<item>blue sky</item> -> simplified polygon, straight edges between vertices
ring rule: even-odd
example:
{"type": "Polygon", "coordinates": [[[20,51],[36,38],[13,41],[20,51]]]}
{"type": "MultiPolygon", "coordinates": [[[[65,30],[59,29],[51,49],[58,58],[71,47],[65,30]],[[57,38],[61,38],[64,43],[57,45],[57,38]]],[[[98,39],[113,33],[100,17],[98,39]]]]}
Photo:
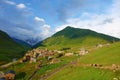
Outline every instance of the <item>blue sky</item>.
{"type": "Polygon", "coordinates": [[[6,32],[13,37],[15,37],[24,40],[31,39],[35,39],[39,40],[44,39],[50,36],[56,32],[66,27],[67,26],[71,26],[81,28],[85,28],[90,29],[103,33],[118,37],[120,37],[119,33],[118,35],[120,29],[119,26],[118,22],[117,22],[120,18],[119,19],[119,14],[120,12],[118,11],[120,8],[119,6],[120,2],[119,0],[0,0],[0,29],[6,32]],[[114,12],[117,11],[117,13],[114,12]]]}

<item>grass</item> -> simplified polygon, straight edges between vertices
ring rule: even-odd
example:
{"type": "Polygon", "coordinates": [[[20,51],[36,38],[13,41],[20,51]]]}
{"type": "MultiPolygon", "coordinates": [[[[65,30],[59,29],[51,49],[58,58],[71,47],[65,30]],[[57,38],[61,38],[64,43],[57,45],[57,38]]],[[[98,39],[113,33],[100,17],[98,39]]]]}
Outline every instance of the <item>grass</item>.
{"type": "MultiPolygon", "coordinates": [[[[18,64],[14,64],[14,65],[4,69],[2,69],[0,70],[6,72],[7,70],[11,70],[11,69],[15,71],[16,72],[16,76],[15,80],[28,80],[28,79],[36,69],[35,70],[35,65],[39,64],[37,63],[31,63],[25,62],[27,63],[18,64]]],[[[48,64],[39,69],[36,75],[35,75],[33,80],[41,79],[40,78],[41,76],[52,71],[61,66],[77,58],[79,56],[73,56],[69,57],[64,57],[58,58],[62,61],[61,62],[54,64],[48,64]]],[[[44,59],[44,64],[46,64],[46,62],[44,59]]]]}
{"type": "Polygon", "coordinates": [[[3,69],[0,70],[4,72],[5,72],[9,70],[14,70],[16,72],[16,76],[15,80],[28,80],[28,79],[34,71],[35,69],[35,65],[38,63],[31,63],[25,62],[27,63],[21,63],[23,64],[18,63],[11,66],[7,68],[3,69]]]}
{"type": "Polygon", "coordinates": [[[55,64],[51,64],[44,66],[38,71],[37,76],[36,74],[33,80],[39,80],[42,75],[47,74],[59,67],[64,66],[62,65],[66,64],[75,59],[79,57],[77,56],[73,56],[69,57],[64,57],[60,58],[61,62],[55,64]]]}
{"type": "MultiPolygon", "coordinates": [[[[115,72],[115,73],[110,70],[100,69],[95,68],[91,67],[87,67],[77,66],[78,65],[74,66],[70,65],[62,69],[57,73],[53,76],[47,79],[50,80],[111,80],[115,77],[120,77],[120,71],[115,72]]],[[[51,38],[49,38],[42,42],[44,43],[41,48],[46,48],[54,50],[64,48],[70,48],[70,50],[68,51],[73,52],[77,51],[82,47],[88,47],[94,46],[99,43],[108,43],[108,42],[112,41],[112,37],[109,37],[108,35],[107,39],[106,39],[99,37],[94,37],[96,36],[94,33],[94,36],[78,37],[78,35],[72,36],[67,33],[67,34],[69,37],[68,38],[64,36],[59,36],[51,38]],[[110,41],[108,40],[106,40],[110,38],[110,41]]],[[[105,65],[117,64],[120,65],[120,56],[119,51],[120,53],[120,42],[113,44],[108,47],[104,47],[91,52],[87,55],[80,57],[78,64],[91,64],[95,63],[105,65]]],[[[39,64],[37,63],[33,63],[31,64],[27,62],[28,63],[16,64],[15,65],[1,71],[6,71],[12,69],[14,69],[16,72],[16,80],[28,80],[28,79],[32,74],[35,70],[35,65],[39,64]]],[[[79,57],[75,56],[71,56],[73,57],[64,57],[58,58],[62,61],[61,62],[54,64],[48,64],[39,69],[36,75],[35,75],[33,80],[39,80],[41,76],[51,72],[65,64],[66,64],[71,61],[79,57]]],[[[0,59],[2,60],[6,60],[10,58],[13,58],[13,52],[15,57],[16,56],[18,55],[16,54],[20,52],[15,53],[16,51],[20,51],[18,50],[23,48],[21,48],[16,46],[14,49],[15,43],[12,47],[5,45],[5,46],[3,45],[0,51],[3,53],[7,54],[7,56],[3,55],[5,54],[0,54],[0,57],[4,57],[0,59]],[[5,49],[5,48],[9,50],[8,51],[6,50],[5,49]],[[4,52],[1,51],[5,50],[4,51],[4,52]],[[8,53],[9,52],[11,53],[8,53]]],[[[44,61],[45,65],[47,61],[43,59],[42,60],[44,61]]],[[[12,46],[12,44],[6,43],[8,44],[12,46]]],[[[103,36],[104,38],[105,36],[105,35],[103,36]]],[[[77,31],[79,31],[78,29],[77,31]]],[[[75,34],[77,34],[76,32],[75,34]]],[[[92,32],[91,34],[93,34],[92,32]]],[[[103,35],[99,35],[101,36],[103,35]]]]}
{"type": "Polygon", "coordinates": [[[120,39],[118,39],[114,37],[107,35],[99,33],[96,32],[88,29],[84,29],[74,28],[69,26],[64,29],[56,33],[52,36],[48,38],[41,42],[41,43],[40,47],[43,48],[54,49],[52,50],[56,49],[58,50],[62,48],[69,48],[73,49],[70,51],[74,51],[72,50],[76,51],[76,49],[78,49],[82,47],[86,47],[90,46],[88,47],[94,46],[98,44],[112,43],[114,41],[119,41],[120,39]]]}
{"type": "Polygon", "coordinates": [[[54,75],[48,78],[47,80],[115,80],[112,78],[117,78],[117,80],[120,80],[120,70],[119,70],[115,72],[114,72],[111,70],[104,69],[100,69],[92,67],[84,67],[79,65],[84,64],[102,64],[104,66],[108,66],[114,64],[120,65],[120,42],[116,42],[118,43],[115,43],[107,47],[104,47],[91,52],[88,54],[79,58],[78,63],[78,65],[74,66],[68,66],[60,71],[54,75]]]}
{"type": "Polygon", "coordinates": [[[47,45],[45,47],[43,46],[44,47],[40,46],[40,48],[46,48],[51,50],[55,50],[55,49],[59,50],[63,48],[70,48],[69,52],[70,51],[71,52],[72,51],[76,52],[75,51],[81,50],[79,49],[85,47],[86,48],[94,46],[98,44],[99,43],[104,44],[109,42],[101,38],[95,38],[91,36],[89,36],[82,38],[72,39],[66,38],[59,36],[60,37],[55,37],[47,39],[44,43],[44,45],[47,45]]]}
{"type": "MultiPolygon", "coordinates": [[[[112,44],[109,46],[97,49],[94,51],[93,51],[86,55],[81,57],[77,56],[65,57],[58,58],[62,61],[60,63],[52,64],[43,66],[42,68],[38,70],[37,74],[34,76],[33,80],[39,80],[41,76],[49,73],[53,71],[57,68],[58,68],[63,65],[78,58],[79,57],[78,63],[80,66],[81,62],[83,64],[91,64],[95,63],[105,65],[105,66],[107,65],[116,64],[120,65],[120,53],[119,55],[120,49],[120,42],[112,44]]],[[[72,79],[77,80],[113,80],[113,78],[119,78],[120,76],[120,71],[115,72],[115,73],[112,71],[111,70],[99,69],[91,67],[75,66],[70,65],[60,70],[59,72],[52,76],[47,79],[50,80],[74,80],[72,79]]],[[[13,67],[8,68],[5,70],[2,71],[6,71],[12,69],[14,69],[15,70],[17,74],[16,76],[16,80],[28,80],[28,79],[35,70],[35,65],[38,63],[31,63],[33,64],[28,63],[25,63],[21,64],[17,64],[13,67]]],[[[45,61],[44,62],[44,63],[48,62],[44,60],[45,59],[40,58],[45,61]]]]}
{"type": "Polygon", "coordinates": [[[120,42],[113,44],[107,47],[104,47],[100,49],[93,51],[87,55],[82,57],[81,57],[79,61],[82,63],[86,64],[93,63],[97,63],[105,65],[117,64],[120,65],[120,52],[119,54],[120,50],[120,42]]]}
{"type": "Polygon", "coordinates": [[[97,69],[89,67],[72,67],[72,68],[69,66],[64,69],[60,71],[56,74],[47,79],[48,80],[113,80],[114,77],[119,77],[115,75],[112,71],[106,70],[97,69]]]}

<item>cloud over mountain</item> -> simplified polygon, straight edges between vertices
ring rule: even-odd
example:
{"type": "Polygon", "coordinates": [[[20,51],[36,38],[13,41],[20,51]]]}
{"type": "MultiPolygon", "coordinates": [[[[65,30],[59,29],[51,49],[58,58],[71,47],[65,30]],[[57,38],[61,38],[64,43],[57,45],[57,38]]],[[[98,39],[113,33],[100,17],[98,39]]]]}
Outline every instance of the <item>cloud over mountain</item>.
{"type": "Polygon", "coordinates": [[[119,33],[120,29],[119,27],[120,13],[119,9],[120,9],[119,4],[120,6],[120,1],[118,0],[63,0],[65,1],[57,0],[13,0],[0,0],[0,29],[7,32],[10,36],[18,38],[23,40],[34,39],[38,41],[46,38],[50,36],[55,33],[55,32],[60,30],[67,26],[71,26],[75,27],[92,29],[93,30],[104,33],[112,35],[118,37],[120,37],[119,33]]]}
{"type": "Polygon", "coordinates": [[[98,14],[96,13],[90,13],[86,12],[82,13],[83,14],[79,17],[75,18],[71,18],[67,19],[65,24],[63,25],[58,26],[56,29],[56,31],[58,31],[66,27],[67,26],[71,26],[81,28],[91,29],[96,31],[111,35],[117,37],[119,37],[120,39],[120,22],[119,24],[120,18],[120,10],[119,12],[120,7],[119,4],[120,6],[120,1],[118,0],[114,0],[111,6],[108,8],[107,9],[105,12],[105,13],[98,14]]]}
{"type": "Polygon", "coordinates": [[[47,31],[48,34],[44,34],[47,33],[45,32],[42,31],[42,29],[45,29],[45,30],[46,31],[45,26],[47,26],[45,25],[49,26],[49,28],[52,28],[47,24],[46,24],[44,19],[43,18],[39,18],[39,17],[32,13],[31,9],[25,5],[26,4],[20,3],[18,4],[14,2],[11,0],[1,0],[0,3],[1,4],[3,5],[0,5],[1,8],[0,9],[1,9],[0,14],[0,29],[6,31],[10,36],[18,38],[24,40],[32,39],[36,39],[37,37],[38,41],[47,37],[49,36],[47,35],[51,35],[50,34],[49,31],[51,29],[47,30],[47,31]],[[30,17],[32,16],[33,18],[30,17]]]}

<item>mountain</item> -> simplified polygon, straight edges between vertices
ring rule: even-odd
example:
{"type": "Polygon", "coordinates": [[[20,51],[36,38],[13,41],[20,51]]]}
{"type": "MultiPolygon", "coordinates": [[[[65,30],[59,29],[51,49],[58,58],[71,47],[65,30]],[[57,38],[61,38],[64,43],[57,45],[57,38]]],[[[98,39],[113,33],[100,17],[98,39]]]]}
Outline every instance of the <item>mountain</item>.
{"type": "Polygon", "coordinates": [[[77,49],[83,47],[94,46],[98,44],[113,43],[111,42],[119,41],[120,39],[107,35],[99,33],[96,32],[88,29],[84,29],[74,28],[69,26],[60,31],[56,33],[52,36],[48,38],[41,42],[40,46],[41,48],[56,49],[66,49],[64,48],[69,49],[73,50],[71,49],[77,49]]]}
{"type": "Polygon", "coordinates": [[[7,62],[12,61],[13,58],[18,58],[22,57],[27,50],[30,49],[30,48],[23,45],[16,43],[11,37],[10,38],[8,34],[0,30],[0,64],[6,63],[7,62]]]}
{"type": "Polygon", "coordinates": [[[13,38],[12,38],[14,41],[21,45],[23,45],[27,47],[31,47],[33,46],[24,41],[19,39],[13,38]]]}
{"type": "Polygon", "coordinates": [[[23,41],[31,45],[32,46],[36,45],[38,43],[43,39],[40,38],[33,38],[29,39],[23,41]]]}

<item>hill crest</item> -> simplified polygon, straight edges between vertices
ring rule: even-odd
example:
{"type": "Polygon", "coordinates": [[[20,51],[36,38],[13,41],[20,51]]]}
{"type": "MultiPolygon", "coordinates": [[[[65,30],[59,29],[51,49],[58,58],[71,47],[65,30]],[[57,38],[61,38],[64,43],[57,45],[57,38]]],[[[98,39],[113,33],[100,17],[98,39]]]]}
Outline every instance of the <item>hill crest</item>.
{"type": "Polygon", "coordinates": [[[116,42],[120,40],[120,39],[107,35],[100,33],[98,33],[94,31],[88,29],[84,29],[74,28],[69,26],[60,31],[56,33],[52,36],[46,39],[41,42],[40,47],[50,48],[51,50],[51,48],[55,49],[59,47],[59,48],[68,47],[69,47],[73,48],[78,47],[93,46],[98,44],[99,43],[103,44],[106,43],[111,43],[115,41],[116,41],[116,42]]]}

